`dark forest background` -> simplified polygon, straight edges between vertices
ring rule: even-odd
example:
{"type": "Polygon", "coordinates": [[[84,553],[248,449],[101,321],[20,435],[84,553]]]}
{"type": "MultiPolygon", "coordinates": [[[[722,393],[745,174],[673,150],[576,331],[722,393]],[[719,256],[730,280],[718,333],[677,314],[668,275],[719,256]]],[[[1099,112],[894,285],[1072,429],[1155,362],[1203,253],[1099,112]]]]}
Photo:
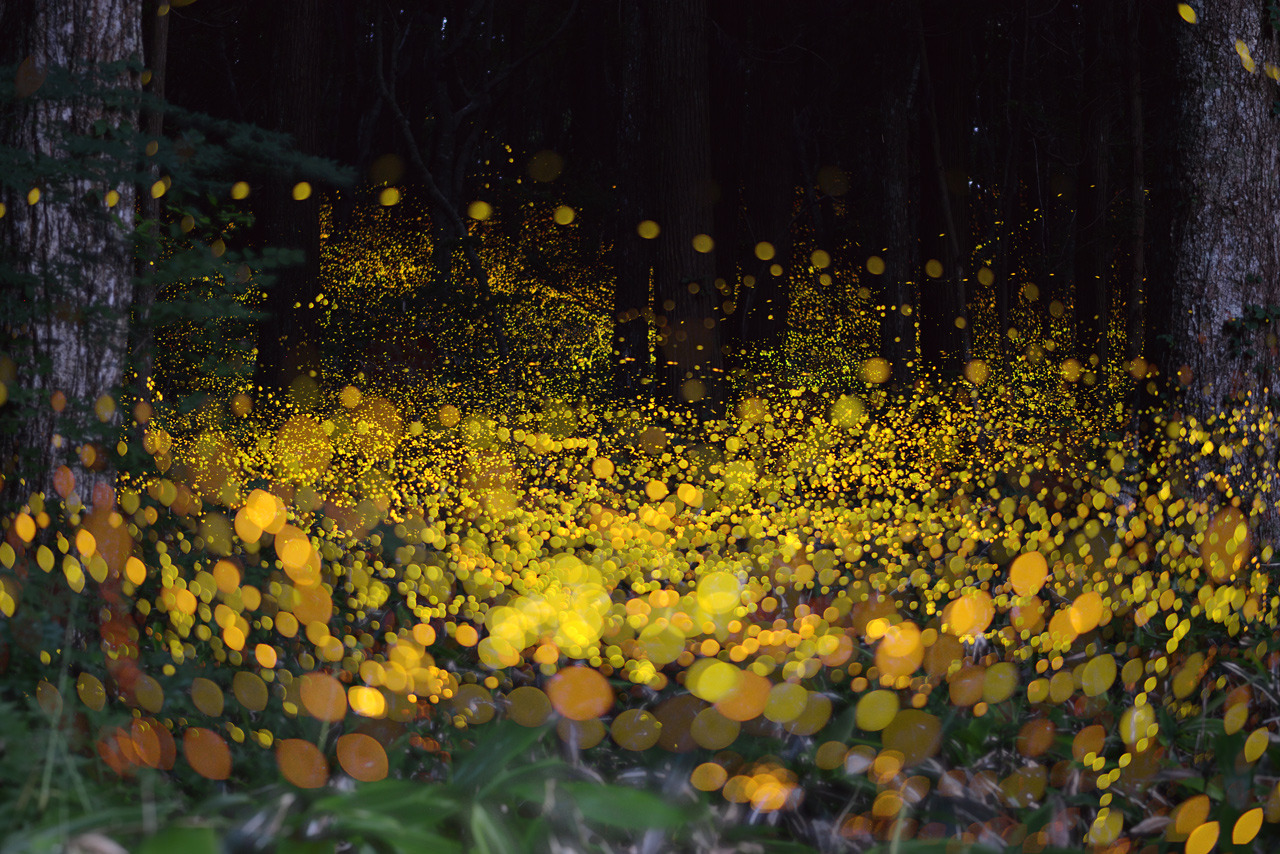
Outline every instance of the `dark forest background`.
{"type": "MultiPolygon", "coordinates": [[[[1061,353],[1097,371],[1147,352],[1161,330],[1159,310],[1147,311],[1143,284],[1169,276],[1170,189],[1176,87],[1174,4],[1141,2],[837,3],[718,2],[586,3],[256,3],[230,1],[173,7],[148,42],[148,60],[173,104],[289,133],[302,150],[352,167],[367,186],[331,195],[335,229],[390,183],[414,193],[429,213],[436,293],[458,278],[494,298],[466,231],[468,202],[483,197],[515,207],[549,187],[573,202],[590,237],[608,249],[598,287],[612,289],[616,390],[636,394],[652,378],[662,399],[679,400],[682,382],[696,375],[721,397],[721,377],[751,348],[777,348],[787,334],[795,269],[815,271],[801,246],[833,253],[833,269],[864,269],[871,255],[883,260],[882,273],[863,276],[882,315],[877,349],[891,362],[894,381],[959,372],[975,354],[975,317],[983,321],[985,357],[1021,355],[1032,340],[1014,328],[1010,308],[1031,295],[1044,317],[1064,318],[1061,353]],[[662,227],[656,241],[637,236],[636,224],[650,218],[662,227]],[[714,251],[698,254],[689,241],[699,233],[713,237],[714,251]],[[656,361],[646,357],[653,324],[664,345],[656,361]],[[772,258],[757,257],[760,243],[772,246],[772,258]]],[[[257,383],[278,387],[298,365],[286,356],[315,325],[302,306],[321,292],[319,195],[295,204],[283,176],[276,187],[253,194],[254,239],[304,248],[309,262],[283,275],[270,294],[257,341],[257,383]]],[[[833,297],[827,309],[832,320],[860,309],[833,297]]]]}
{"type": "MultiPolygon", "coordinates": [[[[459,389],[452,402],[486,408],[514,392],[538,409],[568,398],[639,400],[719,418],[770,377],[779,389],[929,391],[993,376],[1029,397],[1054,398],[1096,434],[1145,400],[1205,419],[1229,406],[1273,408],[1280,292],[1280,135],[1276,135],[1280,13],[1263,0],[1222,0],[1207,8],[1176,2],[867,2],[794,4],[708,0],[629,2],[148,2],[140,18],[103,0],[72,31],[120,36],[64,45],[42,15],[21,4],[0,4],[0,18],[18,34],[3,58],[19,70],[7,143],[50,163],[67,154],[48,132],[38,59],[48,52],[84,66],[143,55],[143,70],[120,79],[140,100],[101,114],[121,120],[110,134],[86,103],[72,109],[84,132],[130,142],[140,199],[122,220],[152,238],[127,269],[89,271],[77,301],[120,307],[106,343],[54,315],[47,338],[83,341],[65,370],[102,376],[67,395],[95,401],[128,377],[141,398],[250,395],[268,422],[285,410],[266,401],[330,394],[351,380],[384,389],[401,379],[459,389]],[[229,268],[225,273],[147,277],[196,249],[229,268]],[[204,190],[168,186],[207,157],[204,190]]],[[[41,234],[67,233],[98,247],[80,207],[22,204],[29,180],[15,172],[1,231],[19,267],[40,268],[41,234]]],[[[21,363],[24,332],[15,326],[13,353],[21,363]]]]}

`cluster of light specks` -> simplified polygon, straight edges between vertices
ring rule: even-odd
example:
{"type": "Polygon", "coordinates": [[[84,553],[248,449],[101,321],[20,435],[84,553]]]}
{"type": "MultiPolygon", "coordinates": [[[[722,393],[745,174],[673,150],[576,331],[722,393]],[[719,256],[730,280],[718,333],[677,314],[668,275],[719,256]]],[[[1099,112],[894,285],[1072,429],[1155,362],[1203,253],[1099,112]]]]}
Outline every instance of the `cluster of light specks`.
{"type": "MultiPolygon", "coordinates": [[[[0,613],[20,621],[25,587],[44,576],[110,604],[99,627],[106,663],[78,674],[73,698],[58,690],[53,648],[41,651],[52,673],[32,690],[50,715],[74,700],[93,710],[129,709],[130,717],[100,733],[96,750],[113,769],[184,767],[211,780],[234,776],[242,750],[271,750],[284,778],[298,786],[323,786],[334,772],[373,781],[388,774],[388,750],[404,732],[419,755],[444,757],[446,734],[505,716],[525,726],[552,725],[570,750],[696,752],[690,786],[759,811],[796,810],[831,781],[865,780],[838,830],[851,839],[1013,834],[1028,851],[1065,837],[1107,848],[1133,832],[1128,812],[1162,802],[1175,808],[1160,833],[1202,853],[1210,836],[1250,841],[1262,822],[1280,820],[1280,797],[1265,779],[1273,700],[1246,675],[1275,665],[1277,599],[1245,504],[1205,507],[1178,493],[1172,473],[1248,440],[1234,423],[1166,422],[1142,460],[1134,444],[1089,442],[1028,426],[997,377],[963,380],[931,404],[895,407],[876,397],[873,363],[864,394],[813,391],[743,397],[727,420],[701,424],[658,410],[606,412],[548,399],[538,410],[499,417],[450,404],[416,408],[350,384],[293,410],[270,432],[242,417],[240,427],[173,435],[151,419],[141,440],[162,473],[77,513],[38,495],[6,523],[0,613]],[[1215,761],[1254,781],[1230,802],[1161,782],[1170,765],[1215,761]],[[1065,789],[1091,797],[1032,829],[1019,816],[1065,789]],[[995,817],[978,830],[925,819],[981,799],[995,817]],[[1212,741],[1181,736],[1186,720],[1223,734],[1212,741]],[[966,749],[964,732],[986,733],[966,749]]],[[[76,489],[69,469],[54,478],[64,499],[76,489]]]]}

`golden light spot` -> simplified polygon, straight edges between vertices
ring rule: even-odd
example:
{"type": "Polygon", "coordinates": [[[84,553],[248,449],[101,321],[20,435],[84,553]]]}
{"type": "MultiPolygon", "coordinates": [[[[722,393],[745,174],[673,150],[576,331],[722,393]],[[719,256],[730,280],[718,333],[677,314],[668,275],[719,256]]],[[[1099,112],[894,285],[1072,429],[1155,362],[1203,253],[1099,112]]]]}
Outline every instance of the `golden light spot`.
{"type": "Polygon", "coordinates": [[[875,357],[862,362],[861,373],[863,381],[872,384],[882,384],[889,379],[891,371],[889,363],[886,359],[875,357]]]}
{"type": "Polygon", "coordinates": [[[219,734],[209,729],[194,727],[186,730],[183,736],[183,751],[187,762],[195,772],[210,780],[226,780],[230,775],[232,764],[230,749],[219,734]]]}
{"type": "Polygon", "coordinates": [[[300,788],[311,789],[320,788],[328,782],[329,772],[327,760],[316,745],[302,739],[291,738],[277,741],[275,745],[277,762],[282,775],[289,783],[300,788]]]}
{"type": "Polygon", "coordinates": [[[371,736],[361,733],[347,733],[338,738],[335,748],[339,763],[345,773],[360,782],[375,782],[386,778],[389,766],[388,758],[381,744],[371,736]]]}
{"type": "Polygon", "coordinates": [[[892,721],[899,711],[899,703],[897,693],[893,691],[877,690],[863,695],[858,701],[855,708],[855,721],[860,730],[878,732],[886,728],[892,721]]]}
{"type": "Polygon", "coordinates": [[[584,721],[604,715],[613,706],[614,694],[606,679],[596,670],[583,666],[572,666],[558,671],[546,684],[546,693],[551,703],[560,714],[573,721],[584,721]]]}
{"type": "Polygon", "coordinates": [[[1209,854],[1217,844],[1220,833],[1220,826],[1218,821],[1202,823],[1191,832],[1186,842],[1185,849],[1186,854],[1209,854]]]}
{"type": "Polygon", "coordinates": [[[628,709],[617,716],[609,730],[613,739],[623,749],[631,751],[644,751],[656,744],[661,733],[661,724],[650,711],[638,709],[628,709]]]}
{"type": "Polygon", "coordinates": [[[1262,807],[1256,807],[1241,814],[1234,824],[1231,837],[1233,845],[1247,845],[1253,842],[1261,828],[1264,818],[1264,811],[1262,807]]]}
{"type": "Polygon", "coordinates": [[[478,633],[474,626],[467,624],[458,625],[455,635],[455,639],[462,647],[470,647],[475,646],[479,639],[478,633]]]}
{"type": "Polygon", "coordinates": [[[723,766],[715,762],[704,762],[695,767],[691,773],[690,781],[693,786],[700,791],[709,792],[718,790],[723,787],[729,776],[723,766]]]}
{"type": "Polygon", "coordinates": [[[990,370],[984,360],[978,359],[973,359],[966,364],[964,370],[964,375],[969,382],[976,386],[980,386],[984,384],[990,375],[990,370]]]}
{"type": "Polygon", "coordinates": [[[1037,595],[1047,580],[1048,566],[1044,556],[1038,552],[1028,552],[1020,555],[1011,564],[1009,572],[1010,583],[1015,593],[1020,597],[1029,597],[1037,595]]]}
{"type": "Polygon", "coordinates": [[[255,646],[255,659],[259,666],[268,669],[274,668],[278,662],[278,654],[275,648],[267,644],[260,643],[255,646]]]}
{"type": "Polygon", "coordinates": [[[527,170],[531,178],[536,182],[547,183],[556,180],[562,172],[564,167],[564,161],[562,155],[550,150],[543,150],[534,154],[529,160],[527,170]]]}
{"type": "Polygon", "coordinates": [[[508,716],[522,726],[529,727],[541,726],[550,716],[553,710],[552,704],[544,692],[534,686],[522,686],[513,690],[507,697],[508,707],[508,716]]]}
{"type": "Polygon", "coordinates": [[[303,674],[300,680],[300,697],[307,713],[319,720],[333,722],[341,721],[345,715],[347,707],[345,690],[340,682],[329,674],[318,672],[303,674]]]}

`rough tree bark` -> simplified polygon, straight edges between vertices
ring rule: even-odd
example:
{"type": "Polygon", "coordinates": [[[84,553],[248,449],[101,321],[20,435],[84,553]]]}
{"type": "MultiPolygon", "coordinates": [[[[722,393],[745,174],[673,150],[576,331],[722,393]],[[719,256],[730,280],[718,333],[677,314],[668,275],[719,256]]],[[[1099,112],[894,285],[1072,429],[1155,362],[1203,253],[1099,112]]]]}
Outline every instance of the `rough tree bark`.
{"type": "Polygon", "coordinates": [[[1201,6],[1198,24],[1175,23],[1176,69],[1172,82],[1173,144],[1164,178],[1170,192],[1164,202],[1173,213],[1169,251],[1155,256],[1169,269],[1152,270],[1153,280],[1168,282],[1165,299],[1151,299],[1152,327],[1161,346],[1157,354],[1161,372],[1180,386],[1185,427],[1192,444],[1209,432],[1221,434],[1214,453],[1203,457],[1188,487],[1201,497],[1216,501],[1237,499],[1247,511],[1258,492],[1263,499],[1262,532],[1271,540],[1278,531],[1275,432],[1259,430],[1255,406],[1273,405],[1277,357],[1265,336],[1275,334],[1274,323],[1252,332],[1237,324],[1250,305],[1280,307],[1280,158],[1280,122],[1272,114],[1275,86],[1263,70],[1280,59],[1263,0],[1221,0],[1201,6]],[[1225,442],[1240,446],[1229,461],[1216,453],[1225,442]],[[1226,416],[1209,423],[1218,412],[1226,416]]]}
{"type": "MultiPolygon", "coordinates": [[[[34,401],[16,432],[0,439],[6,476],[5,502],[22,502],[33,492],[52,493],[55,470],[65,463],[76,481],[74,493],[84,505],[95,499],[95,492],[113,486],[109,452],[102,445],[82,444],[72,438],[96,434],[100,440],[117,417],[111,396],[121,385],[126,365],[129,311],[133,298],[133,255],[129,240],[134,221],[135,191],[130,183],[103,186],[103,178],[121,165],[82,159],[65,181],[42,188],[39,202],[31,204],[24,188],[6,187],[7,216],[0,218],[0,245],[8,266],[29,284],[26,294],[7,292],[6,325],[23,312],[31,318],[5,329],[19,367],[18,386],[33,391],[34,401]],[[109,210],[102,199],[109,188],[119,195],[109,210]]],[[[0,32],[4,32],[0,63],[30,62],[29,68],[84,72],[102,64],[137,57],[141,52],[140,4],[126,0],[83,0],[73,5],[45,0],[0,0],[0,32]]],[[[126,109],[107,109],[99,97],[83,95],[61,101],[31,96],[18,101],[9,120],[0,125],[0,143],[52,162],[67,160],[65,142],[69,135],[91,135],[97,122],[131,131],[138,115],[126,109]]],[[[134,75],[123,75],[113,83],[126,89],[139,87],[134,75]]]]}

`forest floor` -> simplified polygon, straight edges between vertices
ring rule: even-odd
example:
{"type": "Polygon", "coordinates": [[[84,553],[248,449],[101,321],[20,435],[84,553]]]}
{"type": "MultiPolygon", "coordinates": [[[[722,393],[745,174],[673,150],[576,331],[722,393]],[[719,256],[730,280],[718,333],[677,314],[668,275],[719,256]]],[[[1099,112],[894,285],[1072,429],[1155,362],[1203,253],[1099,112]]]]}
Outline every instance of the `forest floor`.
{"type": "Polygon", "coordinates": [[[1280,841],[1275,724],[1280,718],[1280,651],[1269,545],[1256,542],[1247,502],[1199,502],[1185,485],[1204,457],[1248,444],[1249,424],[1222,421],[1213,436],[1189,422],[1157,421],[1148,441],[1036,416],[1036,399],[970,383],[923,401],[811,391],[745,399],[721,422],[562,403],[502,416],[444,403],[415,407],[348,386],[268,428],[248,416],[145,424],[145,462],[106,506],[78,507],[72,481],[7,521],[0,579],[7,720],[0,776],[15,794],[0,807],[14,833],[0,851],[416,851],[421,849],[494,851],[943,850],[1268,850],[1280,841]]]}

